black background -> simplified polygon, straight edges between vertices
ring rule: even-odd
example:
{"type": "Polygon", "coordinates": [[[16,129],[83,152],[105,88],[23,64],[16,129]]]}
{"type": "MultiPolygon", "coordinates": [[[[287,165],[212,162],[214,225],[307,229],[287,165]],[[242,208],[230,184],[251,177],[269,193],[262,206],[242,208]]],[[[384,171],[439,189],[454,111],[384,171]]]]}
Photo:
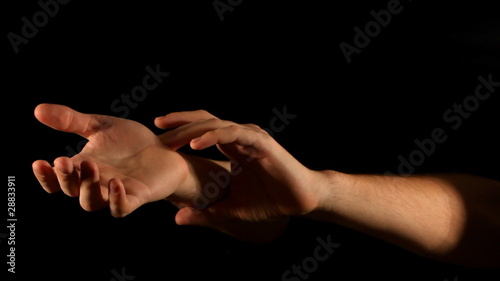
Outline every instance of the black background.
{"type": "MultiPolygon", "coordinates": [[[[61,6],[57,15],[15,53],[7,37],[9,31],[20,35],[23,15],[30,19],[40,8],[36,1],[6,1],[3,8],[4,32],[3,135],[6,154],[4,161],[5,176],[15,175],[17,184],[16,277],[56,280],[113,280],[113,270],[135,276],[135,280],[251,280],[281,280],[283,272],[312,254],[317,245],[316,238],[330,235],[341,247],[307,280],[454,280],[491,280],[500,277],[498,270],[468,269],[425,259],[376,239],[336,225],[295,218],[284,236],[272,243],[256,246],[237,241],[209,229],[176,226],[173,220],[175,209],[166,202],[149,203],[124,219],[113,219],[107,210],[89,213],[81,209],[77,199],[58,194],[49,195],[42,190],[31,173],[31,163],[37,159],[51,160],[68,153],[66,147],[76,148],[81,138],[52,130],[37,122],[33,116],[34,106],[43,102],[64,104],[83,112],[118,115],[111,107],[112,102],[142,82],[147,65],[171,74],[126,116],[162,133],[152,125],[154,117],[178,110],[206,109],[221,118],[268,127],[275,108],[297,115],[275,138],[304,165],[314,169],[332,169],[354,173],[397,172],[399,154],[405,157],[415,149],[414,139],[430,138],[432,129],[443,128],[449,137],[415,172],[468,172],[499,178],[499,153],[498,142],[499,90],[481,104],[456,131],[441,117],[446,110],[473,93],[480,75],[500,81],[500,14],[492,5],[471,1],[400,1],[404,9],[348,64],[338,45],[343,41],[353,45],[354,26],[362,28],[372,19],[370,12],[386,8],[389,1],[346,1],[331,3],[324,1],[244,1],[220,20],[211,1],[114,1],[106,2],[73,1],[61,6]]],[[[3,261],[8,250],[5,239],[0,245],[3,261]]],[[[219,157],[213,149],[201,155],[219,157]]]]}

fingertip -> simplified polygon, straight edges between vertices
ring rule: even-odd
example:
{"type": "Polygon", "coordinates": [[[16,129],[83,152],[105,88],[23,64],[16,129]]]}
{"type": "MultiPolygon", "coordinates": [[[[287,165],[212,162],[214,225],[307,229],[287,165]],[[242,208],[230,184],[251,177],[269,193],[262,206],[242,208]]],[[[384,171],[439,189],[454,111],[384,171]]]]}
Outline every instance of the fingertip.
{"type": "Polygon", "coordinates": [[[154,121],[155,126],[161,129],[165,129],[167,128],[164,121],[166,116],[158,116],[160,117],[156,117],[154,121]]]}
{"type": "Polygon", "coordinates": [[[189,225],[189,222],[186,217],[182,211],[184,208],[178,211],[175,217],[175,222],[176,224],[181,226],[185,225],[189,225]]]}
{"type": "Polygon", "coordinates": [[[32,163],[32,168],[34,176],[35,176],[44,190],[50,194],[55,193],[61,190],[58,182],[57,178],[53,169],[47,161],[43,160],[37,160],[32,163]]]}
{"type": "Polygon", "coordinates": [[[38,171],[42,170],[45,165],[49,165],[47,161],[43,160],[37,160],[32,163],[32,168],[34,171],[38,171]]]}
{"type": "Polygon", "coordinates": [[[32,163],[32,169],[35,176],[39,181],[42,180],[43,180],[47,177],[44,169],[45,165],[45,161],[41,160],[36,160],[36,161],[32,163]]]}
{"type": "Polygon", "coordinates": [[[190,147],[195,150],[201,150],[205,148],[206,148],[206,143],[205,145],[203,141],[203,136],[195,138],[190,141],[190,147]]]}
{"type": "Polygon", "coordinates": [[[70,174],[72,171],[73,173],[74,168],[73,164],[70,158],[66,157],[59,157],[54,160],[54,168],[58,170],[57,171],[63,174],[70,174]]]}
{"type": "Polygon", "coordinates": [[[201,212],[194,208],[190,207],[185,207],[180,209],[177,213],[175,217],[175,222],[179,225],[192,225],[194,224],[193,217],[197,215],[200,215],[201,212]]]}
{"type": "MultiPolygon", "coordinates": [[[[42,123],[48,126],[53,127],[54,120],[58,119],[53,117],[58,117],[62,115],[62,113],[67,112],[70,108],[66,106],[57,104],[42,103],[36,106],[34,111],[34,115],[36,119],[40,121],[42,123]]],[[[57,129],[59,128],[54,128],[57,129]]]]}
{"type": "Polygon", "coordinates": [[[87,138],[99,130],[100,124],[100,120],[96,118],[97,115],[81,113],[65,105],[43,103],[35,107],[34,114],[36,119],[43,124],[52,128],[60,131],[78,134],[86,138],[87,138]]]}
{"type": "Polygon", "coordinates": [[[197,149],[198,145],[197,144],[201,139],[201,137],[197,137],[197,138],[191,140],[190,143],[190,147],[193,149],[197,149]]]}
{"type": "Polygon", "coordinates": [[[36,119],[41,121],[41,118],[42,120],[44,115],[47,111],[47,108],[51,105],[46,103],[42,103],[38,105],[37,105],[34,110],[34,115],[36,118],[36,119]]]}

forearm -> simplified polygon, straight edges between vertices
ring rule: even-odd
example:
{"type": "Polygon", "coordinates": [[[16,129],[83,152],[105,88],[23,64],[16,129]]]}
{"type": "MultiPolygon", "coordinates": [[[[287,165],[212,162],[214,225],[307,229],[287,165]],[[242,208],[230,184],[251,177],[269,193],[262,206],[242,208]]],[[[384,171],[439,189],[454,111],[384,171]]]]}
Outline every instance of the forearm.
{"type": "MultiPolygon", "coordinates": [[[[367,175],[352,175],[331,171],[316,172],[312,171],[314,175],[308,185],[315,184],[311,188],[319,191],[320,199],[316,209],[305,215],[310,218],[337,223],[384,240],[408,250],[427,257],[469,266],[500,266],[500,223],[499,219],[500,209],[500,182],[475,176],[454,174],[442,175],[425,175],[405,177],[399,176],[367,175]]],[[[225,173],[229,182],[229,162],[211,160],[183,154],[189,165],[188,177],[182,186],[173,194],[167,198],[179,207],[188,206],[196,206],[193,200],[201,196],[213,203],[226,195],[227,189],[221,182],[226,182],[225,173]]],[[[217,224],[218,229],[224,229],[217,224]]]]}
{"type": "Polygon", "coordinates": [[[500,208],[500,183],[489,179],[467,175],[432,175],[405,177],[370,175],[350,175],[330,171],[321,173],[323,177],[324,193],[317,209],[307,216],[312,218],[334,222],[379,238],[425,256],[451,262],[474,266],[500,264],[499,250],[500,224],[499,220],[500,208]]]}

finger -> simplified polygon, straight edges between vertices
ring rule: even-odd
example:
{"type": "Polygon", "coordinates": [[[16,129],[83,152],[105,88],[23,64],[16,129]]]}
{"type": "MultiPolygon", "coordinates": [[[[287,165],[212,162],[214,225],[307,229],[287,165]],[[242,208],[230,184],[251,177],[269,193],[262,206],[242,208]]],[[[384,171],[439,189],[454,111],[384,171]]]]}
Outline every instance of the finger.
{"type": "Polygon", "coordinates": [[[191,207],[184,207],[178,211],[175,217],[175,222],[179,225],[191,225],[207,227],[213,227],[218,223],[218,219],[209,213],[205,210],[201,210],[191,207]]]}
{"type": "Polygon", "coordinates": [[[187,124],[200,120],[205,119],[218,118],[204,110],[197,110],[195,111],[189,111],[175,112],[168,114],[164,116],[157,117],[154,122],[157,127],[164,129],[175,128],[187,124]]]}
{"type": "Polygon", "coordinates": [[[107,191],[105,197],[101,189],[99,181],[99,171],[97,166],[94,162],[86,161],[81,162],[81,174],[80,197],[80,204],[84,210],[88,211],[92,211],[99,210],[107,206],[107,191]]]}
{"type": "Polygon", "coordinates": [[[109,185],[109,205],[112,216],[119,218],[125,217],[127,215],[132,212],[132,208],[130,203],[127,197],[126,191],[122,181],[115,178],[110,180],[109,185]]]}
{"type": "Polygon", "coordinates": [[[254,217],[252,213],[252,208],[248,209],[243,208],[232,200],[220,200],[208,206],[192,207],[185,207],[179,210],[175,218],[177,224],[182,225],[187,225],[210,226],[216,225],[221,222],[226,222],[233,219],[240,220],[246,220],[250,221],[254,217]]]}
{"type": "Polygon", "coordinates": [[[34,113],[36,118],[42,123],[54,129],[66,132],[75,133],[87,138],[98,130],[102,125],[97,115],[80,113],[66,106],[54,104],[40,104],[35,109],[34,113]]]}
{"type": "Polygon", "coordinates": [[[231,216],[226,216],[223,214],[213,214],[206,209],[202,211],[192,207],[186,207],[179,210],[176,215],[175,220],[178,225],[187,225],[209,227],[230,235],[232,237],[236,237],[241,240],[256,243],[263,243],[275,240],[277,238],[284,232],[289,222],[289,218],[285,217],[270,221],[255,222],[250,220],[243,220],[237,217],[231,216]]]}
{"type": "Polygon", "coordinates": [[[49,193],[53,193],[57,192],[61,190],[57,177],[54,170],[48,162],[43,160],[36,160],[32,166],[33,172],[35,176],[44,190],[49,193]]]}
{"type": "Polygon", "coordinates": [[[199,120],[195,122],[188,124],[182,126],[171,131],[167,132],[160,136],[160,138],[166,145],[175,150],[189,143],[193,139],[201,136],[207,132],[223,127],[236,124],[234,122],[222,120],[215,118],[210,118],[212,119],[199,120]]]}
{"type": "Polygon", "coordinates": [[[271,139],[270,135],[263,130],[258,130],[244,126],[239,125],[230,125],[226,127],[216,129],[208,132],[199,137],[192,140],[190,144],[193,149],[200,150],[215,145],[234,144],[238,145],[243,153],[248,154],[255,157],[260,152],[270,149],[271,139]]]}
{"type": "Polygon", "coordinates": [[[56,174],[60,187],[66,195],[73,197],[79,196],[80,179],[79,174],[73,163],[70,158],[66,157],[58,157],[54,162],[54,170],[56,174]]]}

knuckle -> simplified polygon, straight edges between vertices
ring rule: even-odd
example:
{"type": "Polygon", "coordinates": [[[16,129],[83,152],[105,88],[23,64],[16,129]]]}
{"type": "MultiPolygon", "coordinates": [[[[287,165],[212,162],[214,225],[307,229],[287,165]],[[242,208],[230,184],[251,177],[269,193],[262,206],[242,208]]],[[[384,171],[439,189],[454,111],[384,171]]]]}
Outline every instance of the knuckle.
{"type": "Polygon", "coordinates": [[[234,123],[229,121],[223,120],[216,118],[209,118],[204,121],[207,126],[214,128],[214,129],[227,127],[236,124],[234,123]]]}
{"type": "Polygon", "coordinates": [[[252,123],[249,123],[244,125],[247,126],[247,127],[260,130],[261,128],[261,127],[257,125],[252,123]]]}
{"type": "Polygon", "coordinates": [[[209,115],[211,114],[207,111],[203,109],[199,109],[194,112],[202,115],[209,115]]]}
{"type": "Polygon", "coordinates": [[[217,118],[211,117],[203,120],[206,122],[216,123],[220,123],[223,121],[217,118]]]}
{"type": "Polygon", "coordinates": [[[200,110],[195,110],[194,113],[200,116],[200,118],[208,119],[212,118],[216,118],[216,117],[207,111],[203,109],[198,109],[200,110]]]}
{"type": "Polygon", "coordinates": [[[224,128],[230,133],[233,134],[237,134],[241,133],[242,127],[239,125],[236,124],[232,124],[224,128]]]}
{"type": "Polygon", "coordinates": [[[199,125],[204,125],[214,123],[218,121],[218,119],[214,118],[201,118],[193,122],[194,124],[199,125]]]}
{"type": "Polygon", "coordinates": [[[69,111],[65,111],[61,117],[62,123],[62,128],[60,128],[64,131],[68,130],[73,123],[74,119],[74,113],[75,112],[67,110],[69,111]]]}

